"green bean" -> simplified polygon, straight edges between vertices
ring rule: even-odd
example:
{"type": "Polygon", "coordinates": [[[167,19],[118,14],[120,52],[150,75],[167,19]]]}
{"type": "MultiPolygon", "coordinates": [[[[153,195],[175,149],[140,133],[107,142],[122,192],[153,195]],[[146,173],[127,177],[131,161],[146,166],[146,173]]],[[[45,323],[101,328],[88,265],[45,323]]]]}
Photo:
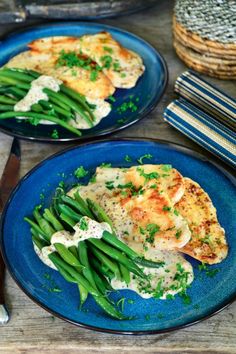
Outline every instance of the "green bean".
{"type": "Polygon", "coordinates": [[[41,215],[37,207],[36,207],[33,212],[33,215],[35,219],[40,227],[49,238],[49,240],[55,231],[50,225],[47,220],[44,219],[41,215]]]}
{"type": "Polygon", "coordinates": [[[77,247],[74,245],[72,246],[71,246],[68,248],[71,253],[78,259],[79,259],[79,256],[77,247]]]}
{"type": "Polygon", "coordinates": [[[159,268],[164,266],[165,264],[166,263],[162,261],[156,262],[149,260],[146,259],[141,257],[138,257],[134,259],[134,261],[144,267],[155,268],[159,268]]]}
{"type": "Polygon", "coordinates": [[[4,95],[0,95],[0,102],[2,103],[11,104],[15,105],[17,102],[18,101],[10,97],[8,97],[4,95]]]}
{"type": "Polygon", "coordinates": [[[30,90],[31,86],[30,84],[22,83],[17,83],[16,86],[17,88],[24,89],[28,91],[30,90]]]}
{"type": "Polygon", "coordinates": [[[115,274],[111,271],[110,271],[108,267],[107,267],[103,264],[98,261],[95,257],[91,257],[91,262],[94,268],[98,271],[103,275],[111,280],[113,277],[114,279],[115,274]]]}
{"type": "Polygon", "coordinates": [[[78,202],[86,213],[85,215],[91,218],[92,219],[94,219],[94,217],[87,204],[84,200],[80,195],[78,191],[79,190],[77,190],[74,195],[75,200],[78,202]]]}
{"type": "Polygon", "coordinates": [[[78,260],[73,254],[73,253],[68,250],[65,246],[64,244],[59,243],[55,243],[53,244],[59,254],[63,260],[67,262],[70,265],[74,267],[81,267],[82,269],[82,266],[80,262],[78,260]]]}
{"type": "Polygon", "coordinates": [[[56,253],[57,252],[54,252],[48,255],[48,256],[51,261],[53,261],[54,264],[58,264],[66,271],[80,284],[90,293],[95,296],[100,296],[100,293],[95,289],[94,289],[84,276],[80,274],[72,267],[62,260],[56,253]]]}
{"type": "Polygon", "coordinates": [[[53,97],[68,105],[70,107],[76,112],[88,123],[90,127],[93,127],[93,124],[91,120],[84,110],[75,102],[74,101],[63,94],[57,92],[57,93],[47,88],[44,88],[43,91],[44,92],[50,97],[53,97]]]}
{"type": "Polygon", "coordinates": [[[99,222],[107,222],[113,230],[113,227],[111,219],[106,215],[106,214],[102,208],[101,208],[99,204],[95,202],[88,198],[87,197],[87,202],[90,209],[96,217],[99,222]]]}
{"type": "Polygon", "coordinates": [[[130,277],[130,273],[128,269],[121,263],[119,264],[121,275],[122,280],[128,285],[129,284],[131,279],[130,277]]]}
{"type": "Polygon", "coordinates": [[[62,115],[64,117],[71,119],[72,117],[72,113],[67,110],[64,109],[60,107],[55,104],[51,103],[48,103],[48,101],[40,100],[39,103],[45,108],[49,110],[53,110],[58,113],[62,115]]]}
{"type": "Polygon", "coordinates": [[[86,102],[85,96],[83,99],[80,94],[73,90],[68,87],[64,86],[66,85],[61,85],[60,87],[61,91],[69,96],[79,102],[84,109],[88,112],[92,121],[95,121],[96,118],[95,117],[89,106],[86,102]]]}
{"type": "Polygon", "coordinates": [[[9,105],[5,104],[6,105],[1,104],[0,107],[0,111],[11,111],[15,108],[14,107],[13,105],[9,105]]]}
{"type": "Polygon", "coordinates": [[[80,310],[87,299],[88,295],[88,291],[80,284],[78,284],[78,287],[80,295],[80,310]]]}
{"type": "Polygon", "coordinates": [[[63,213],[60,213],[60,217],[62,221],[63,221],[73,229],[73,227],[75,224],[74,220],[73,220],[68,216],[63,213]]]}
{"type": "Polygon", "coordinates": [[[0,119],[5,119],[9,118],[22,117],[36,118],[40,120],[48,120],[53,122],[72,132],[78,136],[81,136],[81,132],[77,129],[73,127],[59,118],[53,117],[49,115],[36,113],[30,112],[8,112],[4,113],[1,113],[0,115],[0,119]]]}
{"type": "Polygon", "coordinates": [[[102,280],[98,274],[92,269],[91,268],[91,273],[95,283],[96,288],[103,294],[101,295],[105,295],[106,294],[106,290],[107,290],[102,280]]]}
{"type": "Polygon", "coordinates": [[[81,216],[90,216],[88,215],[87,215],[86,210],[82,205],[72,198],[68,196],[64,195],[62,197],[61,195],[61,200],[72,207],[78,211],[83,215],[81,216]]]}
{"type": "Polygon", "coordinates": [[[39,239],[39,240],[42,244],[43,246],[42,247],[50,245],[50,243],[46,241],[43,237],[44,236],[41,236],[33,227],[30,229],[32,236],[35,236],[35,238],[39,239]]]}
{"type": "Polygon", "coordinates": [[[102,239],[104,240],[111,245],[115,247],[122,252],[123,252],[128,256],[133,259],[134,259],[139,256],[139,255],[123,242],[117,238],[117,236],[106,231],[104,231],[102,239]]]}
{"type": "Polygon", "coordinates": [[[22,84],[24,83],[22,82],[21,82],[15,79],[8,77],[4,76],[6,75],[1,75],[0,73],[0,84],[4,86],[5,85],[16,85],[21,83],[22,84]]]}
{"type": "Polygon", "coordinates": [[[7,77],[13,78],[13,79],[27,82],[31,83],[34,79],[33,77],[26,74],[22,72],[15,70],[5,68],[1,70],[0,71],[0,76],[3,75],[7,77]]]}
{"type": "Polygon", "coordinates": [[[56,231],[60,231],[64,229],[63,225],[62,225],[49,209],[45,208],[47,209],[44,209],[44,213],[43,216],[46,220],[50,222],[56,231]]]}
{"type": "Polygon", "coordinates": [[[61,212],[68,216],[73,220],[75,221],[75,223],[80,221],[83,216],[79,214],[78,214],[72,209],[68,206],[64,204],[60,204],[59,202],[58,207],[58,208],[60,211],[61,212]]]}
{"type": "Polygon", "coordinates": [[[85,277],[95,289],[98,289],[95,282],[88,259],[87,248],[85,241],[82,241],[78,243],[78,248],[79,258],[81,263],[84,267],[83,271],[82,269],[83,274],[85,277]]]}
{"type": "Polygon", "coordinates": [[[50,104],[51,102],[59,106],[63,109],[69,113],[71,112],[71,110],[70,106],[67,105],[63,102],[58,99],[56,95],[50,94],[48,94],[49,102],[50,104]]]}
{"type": "Polygon", "coordinates": [[[92,252],[98,259],[101,262],[109,268],[115,275],[119,280],[120,278],[120,271],[118,265],[113,261],[97,248],[93,246],[90,243],[90,247],[92,252]]]}
{"type": "Polygon", "coordinates": [[[110,302],[104,297],[100,296],[93,296],[95,301],[97,302],[97,304],[103,308],[103,310],[111,316],[117,319],[121,320],[125,320],[129,319],[129,318],[125,316],[120,312],[114,308],[110,302]]]}
{"type": "Polygon", "coordinates": [[[64,268],[59,265],[61,264],[59,264],[52,259],[51,260],[59,272],[66,281],[70,282],[75,283],[77,284],[77,280],[67,272],[64,268]]]}
{"type": "Polygon", "coordinates": [[[48,237],[48,236],[38,225],[38,224],[33,221],[29,218],[28,217],[24,217],[24,220],[29,223],[32,227],[33,228],[41,235],[42,235],[42,236],[46,241],[50,242],[50,237],[48,237]]]}
{"type": "Polygon", "coordinates": [[[37,246],[37,248],[41,249],[40,250],[44,247],[49,245],[37,236],[36,235],[32,235],[32,239],[33,243],[37,246]]]}
{"type": "Polygon", "coordinates": [[[141,277],[143,278],[147,277],[145,275],[139,267],[131,260],[127,258],[124,254],[112,247],[107,244],[101,240],[100,240],[92,238],[87,240],[89,241],[88,242],[92,244],[106,254],[111,258],[116,260],[117,261],[127,267],[128,270],[141,277]]]}
{"type": "Polygon", "coordinates": [[[7,88],[6,91],[11,93],[13,95],[19,99],[23,98],[26,94],[27,93],[23,90],[15,87],[9,87],[11,88],[7,88]]]}

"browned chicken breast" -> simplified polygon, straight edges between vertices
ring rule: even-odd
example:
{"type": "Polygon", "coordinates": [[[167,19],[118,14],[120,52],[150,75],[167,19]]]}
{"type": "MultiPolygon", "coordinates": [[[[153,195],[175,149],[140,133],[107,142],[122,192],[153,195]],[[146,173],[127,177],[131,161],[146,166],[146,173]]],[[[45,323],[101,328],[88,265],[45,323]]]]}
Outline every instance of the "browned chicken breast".
{"type": "Polygon", "coordinates": [[[45,75],[49,75],[61,80],[69,87],[73,89],[79,93],[87,97],[94,99],[104,99],[113,94],[115,89],[111,82],[103,72],[99,71],[96,75],[96,80],[91,80],[91,71],[84,68],[75,66],[72,68],[65,66],[57,66],[58,56],[54,54],[48,53],[44,51],[43,52],[35,51],[25,51],[12,58],[5,66],[11,68],[19,68],[33,70],[37,71],[45,75]]]}
{"type": "Polygon", "coordinates": [[[221,262],[227,255],[228,251],[228,247],[226,242],[224,229],[220,225],[217,219],[216,210],[212,203],[212,202],[207,193],[195,182],[188,178],[185,178],[185,192],[182,198],[175,206],[178,211],[187,221],[192,234],[191,239],[180,251],[185,253],[205,263],[212,264],[221,262]]]}
{"type": "Polygon", "coordinates": [[[33,51],[44,52],[50,52],[58,55],[62,50],[66,52],[75,52],[89,57],[99,65],[115,87],[120,88],[131,88],[135,86],[139,77],[142,75],[145,69],[141,57],[136,53],[123,47],[107,32],[102,32],[92,35],[85,35],[79,38],[73,37],[51,37],[38,39],[29,44],[29,46],[33,51]]]}

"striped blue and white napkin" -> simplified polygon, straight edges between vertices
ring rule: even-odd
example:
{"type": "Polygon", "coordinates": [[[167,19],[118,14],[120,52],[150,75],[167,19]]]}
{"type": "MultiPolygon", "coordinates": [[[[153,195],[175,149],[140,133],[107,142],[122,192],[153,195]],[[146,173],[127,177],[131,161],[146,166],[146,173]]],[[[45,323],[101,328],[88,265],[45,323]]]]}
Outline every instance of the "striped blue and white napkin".
{"type": "Polygon", "coordinates": [[[177,79],[175,85],[175,90],[179,95],[195,105],[221,122],[236,132],[236,100],[230,97],[215,87],[204,80],[193,72],[191,71],[187,71],[180,75],[177,79]]]}
{"type": "Polygon", "coordinates": [[[219,157],[227,163],[236,168],[236,134],[230,129],[209,115],[205,113],[194,105],[183,99],[176,100],[169,104],[164,113],[164,119],[174,127],[212,153],[219,157]]]}

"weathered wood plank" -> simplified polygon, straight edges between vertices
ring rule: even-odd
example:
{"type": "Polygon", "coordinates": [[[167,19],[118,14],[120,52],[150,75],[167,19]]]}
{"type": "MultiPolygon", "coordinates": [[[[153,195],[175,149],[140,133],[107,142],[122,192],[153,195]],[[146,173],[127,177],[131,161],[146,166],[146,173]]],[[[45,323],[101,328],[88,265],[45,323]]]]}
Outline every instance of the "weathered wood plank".
{"type": "MultiPolygon", "coordinates": [[[[7,276],[6,296],[12,317],[8,325],[0,328],[0,354],[21,353],[33,354],[39,352],[48,354],[55,353],[115,353],[148,353],[191,354],[200,353],[211,354],[215,353],[220,354],[236,353],[236,302],[220,313],[194,326],[178,331],[160,335],[136,337],[104,334],[75,327],[52,316],[28,299],[12,280],[7,276]]],[[[198,146],[165,123],[162,118],[163,108],[174,98],[173,85],[176,78],[185,68],[176,56],[172,47],[171,22],[171,10],[173,6],[173,1],[159,0],[155,8],[142,13],[118,19],[103,21],[106,23],[121,27],[133,32],[147,40],[156,48],[162,52],[168,64],[170,80],[166,92],[157,108],[146,118],[134,126],[116,135],[118,137],[148,137],[166,139],[193,147],[200,151],[198,146]]],[[[36,144],[31,142],[21,141],[22,157],[21,172],[22,176],[37,163],[48,156],[68,146],[63,146],[44,144],[36,144]]],[[[12,138],[0,133],[0,173],[2,172],[10,146],[12,138]]],[[[210,80],[230,94],[235,94],[235,83],[229,82],[210,80]]]]}

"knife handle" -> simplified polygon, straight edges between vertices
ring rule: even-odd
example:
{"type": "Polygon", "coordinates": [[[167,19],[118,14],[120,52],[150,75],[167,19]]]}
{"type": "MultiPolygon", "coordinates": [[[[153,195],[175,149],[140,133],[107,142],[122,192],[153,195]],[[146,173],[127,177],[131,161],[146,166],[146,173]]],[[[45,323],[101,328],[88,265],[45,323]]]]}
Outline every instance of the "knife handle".
{"type": "Polygon", "coordinates": [[[1,254],[1,250],[0,252],[0,305],[3,305],[5,303],[4,298],[4,285],[3,287],[4,281],[5,269],[5,265],[3,261],[2,255],[1,254]]]}

